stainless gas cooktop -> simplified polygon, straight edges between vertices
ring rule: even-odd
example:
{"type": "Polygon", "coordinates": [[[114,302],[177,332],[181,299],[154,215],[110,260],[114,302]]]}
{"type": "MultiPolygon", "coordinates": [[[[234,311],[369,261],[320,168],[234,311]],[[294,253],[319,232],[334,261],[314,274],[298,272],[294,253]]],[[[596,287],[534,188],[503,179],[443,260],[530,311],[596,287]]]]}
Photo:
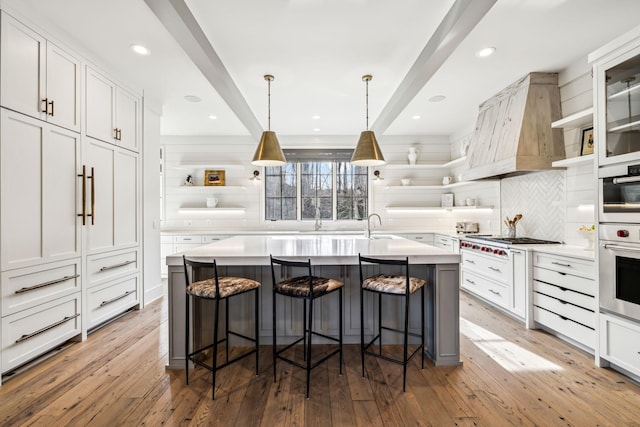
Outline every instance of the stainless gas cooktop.
{"type": "Polygon", "coordinates": [[[526,237],[515,237],[515,238],[496,236],[467,236],[475,240],[480,240],[484,242],[508,246],[514,245],[545,244],[559,244],[562,242],[555,241],[545,240],[526,237]]]}

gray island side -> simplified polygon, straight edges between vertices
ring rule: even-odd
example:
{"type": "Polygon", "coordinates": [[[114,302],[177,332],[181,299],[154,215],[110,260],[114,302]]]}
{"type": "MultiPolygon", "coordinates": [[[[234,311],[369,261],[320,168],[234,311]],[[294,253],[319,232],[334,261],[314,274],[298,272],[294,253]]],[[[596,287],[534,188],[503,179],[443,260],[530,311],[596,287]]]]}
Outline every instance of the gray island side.
{"type": "MultiPolygon", "coordinates": [[[[345,344],[360,344],[359,282],[358,255],[385,258],[410,258],[410,275],[426,279],[426,355],[436,365],[460,365],[459,328],[459,271],[460,255],[428,245],[391,235],[377,235],[367,238],[361,235],[316,235],[299,233],[288,235],[248,235],[236,236],[167,257],[168,272],[169,324],[169,358],[167,367],[171,369],[184,369],[185,298],[185,283],[182,255],[200,261],[210,262],[215,258],[221,275],[248,277],[261,282],[259,313],[260,342],[264,345],[272,342],[272,282],[269,255],[292,260],[311,260],[315,275],[338,278],[345,283],[343,310],[344,321],[343,330],[345,344]]],[[[302,333],[302,305],[278,299],[276,331],[279,343],[286,343],[302,333]]],[[[249,297],[241,296],[230,304],[229,315],[230,326],[252,336],[253,301],[249,297]]],[[[316,302],[314,328],[328,335],[337,335],[338,317],[335,313],[337,301],[324,298],[316,302]]],[[[203,304],[195,304],[193,310],[198,332],[194,338],[199,344],[211,341],[210,310],[203,304]]],[[[382,316],[384,324],[401,322],[401,298],[387,299],[383,304],[382,316]]],[[[419,300],[414,297],[411,307],[410,329],[416,332],[420,329],[419,300]]],[[[377,267],[367,266],[364,274],[373,274],[377,267]]],[[[365,300],[365,310],[370,309],[373,300],[365,300]]],[[[282,278],[289,272],[277,270],[282,278]]],[[[365,330],[366,335],[372,335],[373,330],[365,330]]]]}

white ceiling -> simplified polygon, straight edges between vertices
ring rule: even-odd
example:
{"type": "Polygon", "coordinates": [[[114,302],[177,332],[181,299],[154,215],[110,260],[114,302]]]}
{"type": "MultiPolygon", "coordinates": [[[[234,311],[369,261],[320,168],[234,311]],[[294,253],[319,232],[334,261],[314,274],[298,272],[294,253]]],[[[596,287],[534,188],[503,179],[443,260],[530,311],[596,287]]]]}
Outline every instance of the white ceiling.
{"type": "Polygon", "coordinates": [[[638,24],[640,2],[636,0],[498,0],[483,17],[483,12],[470,13],[466,18],[480,21],[465,37],[455,25],[447,34],[435,33],[452,6],[466,0],[377,0],[145,0],[150,3],[186,3],[229,75],[220,77],[214,88],[143,0],[0,0],[2,5],[64,40],[96,63],[163,104],[162,134],[255,135],[246,125],[252,121],[267,129],[267,87],[263,74],[275,74],[272,85],[271,128],[281,135],[356,135],[365,128],[365,86],[360,77],[364,74],[374,75],[369,85],[369,122],[379,135],[459,134],[473,129],[478,105],[504,87],[531,71],[560,71],[578,61],[586,61],[587,54],[638,24]],[[434,34],[441,37],[439,46],[450,42],[457,46],[438,69],[438,54],[426,55],[415,64],[435,67],[433,73],[411,70],[420,53],[435,42],[434,34]],[[230,107],[238,106],[238,101],[224,102],[228,91],[236,91],[249,110],[236,114],[230,107]],[[151,49],[151,56],[141,57],[128,50],[131,43],[140,43],[151,49]],[[476,58],[475,52],[485,46],[496,46],[496,53],[488,58],[476,58]],[[203,99],[200,103],[186,102],[184,95],[196,95],[203,99]],[[427,101],[436,94],[448,97],[438,104],[427,101]]]}

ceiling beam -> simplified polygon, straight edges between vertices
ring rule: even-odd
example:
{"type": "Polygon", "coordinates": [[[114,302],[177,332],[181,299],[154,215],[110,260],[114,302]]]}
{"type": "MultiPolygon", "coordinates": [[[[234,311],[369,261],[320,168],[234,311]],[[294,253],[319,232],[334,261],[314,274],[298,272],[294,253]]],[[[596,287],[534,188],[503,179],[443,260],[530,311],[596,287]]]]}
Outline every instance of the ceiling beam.
{"type": "Polygon", "coordinates": [[[383,134],[414,98],[470,32],[483,18],[497,0],[456,0],[447,14],[425,46],[415,62],[373,124],[370,129],[377,133],[383,134]]]}
{"type": "Polygon", "coordinates": [[[258,140],[262,134],[263,128],[249,106],[200,26],[186,4],[184,0],[144,0],[148,6],[210,83],[254,138],[258,140]]]}

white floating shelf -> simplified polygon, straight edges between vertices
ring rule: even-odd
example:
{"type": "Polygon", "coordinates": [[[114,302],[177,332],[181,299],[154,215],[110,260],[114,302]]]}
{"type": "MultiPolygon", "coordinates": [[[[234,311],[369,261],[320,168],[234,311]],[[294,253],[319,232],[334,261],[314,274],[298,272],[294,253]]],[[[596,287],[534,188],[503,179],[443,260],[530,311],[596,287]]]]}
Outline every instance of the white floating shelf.
{"type": "Polygon", "coordinates": [[[552,162],[552,167],[562,167],[577,166],[589,164],[593,164],[595,154],[587,154],[589,155],[580,156],[552,162]]]}
{"type": "Polygon", "coordinates": [[[459,210],[492,210],[494,206],[461,206],[447,207],[415,206],[387,206],[385,209],[389,212],[431,212],[459,210]]]}
{"type": "Polygon", "coordinates": [[[551,128],[579,128],[593,123],[593,107],[586,109],[575,113],[553,122],[552,121],[551,128]]]}
{"type": "Polygon", "coordinates": [[[188,208],[184,207],[178,209],[178,213],[183,214],[204,214],[241,213],[245,213],[245,208],[241,207],[218,207],[214,208],[200,207],[192,207],[188,208]]]}
{"type": "Polygon", "coordinates": [[[174,191],[179,192],[188,192],[203,193],[216,192],[221,190],[225,192],[225,189],[232,190],[244,190],[247,188],[244,186],[236,186],[232,185],[218,186],[211,186],[195,185],[193,186],[181,186],[167,189],[167,193],[170,193],[174,191]]]}
{"type": "Polygon", "coordinates": [[[417,164],[413,165],[396,163],[392,163],[382,166],[387,169],[436,169],[449,168],[461,164],[466,160],[466,156],[444,163],[430,164],[417,164]]]}
{"type": "Polygon", "coordinates": [[[205,164],[193,162],[183,162],[177,163],[167,162],[165,165],[167,169],[182,170],[206,169],[209,170],[221,170],[243,168],[247,168],[252,165],[246,164],[205,164]]]}
{"type": "Polygon", "coordinates": [[[453,188],[475,183],[471,181],[463,181],[465,182],[460,182],[444,185],[395,185],[386,186],[385,189],[392,189],[397,190],[395,189],[409,190],[414,189],[414,190],[437,189],[439,190],[444,189],[453,188]]]}

